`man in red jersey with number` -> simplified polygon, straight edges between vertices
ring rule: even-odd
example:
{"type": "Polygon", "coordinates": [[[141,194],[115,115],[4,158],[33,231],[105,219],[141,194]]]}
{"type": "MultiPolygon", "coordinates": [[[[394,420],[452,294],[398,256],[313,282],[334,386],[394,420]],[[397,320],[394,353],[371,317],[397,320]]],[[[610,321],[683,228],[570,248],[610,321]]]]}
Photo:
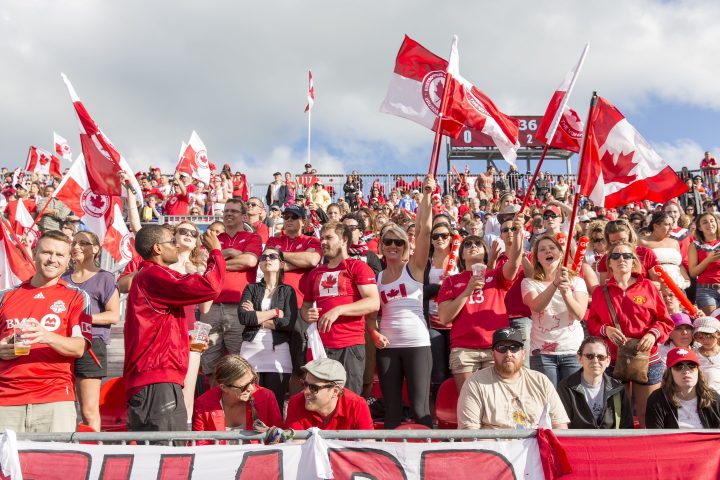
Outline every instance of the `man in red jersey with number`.
{"type": "MultiPolygon", "coordinates": [[[[320,252],[321,248],[320,241],[317,237],[302,235],[301,231],[303,222],[307,215],[305,208],[293,205],[289,205],[282,214],[284,224],[284,234],[272,237],[267,241],[266,248],[272,247],[280,249],[283,253],[285,264],[282,282],[295,288],[299,308],[303,305],[303,288],[309,274],[319,263],[321,258],[320,252]]],[[[291,391],[298,391],[297,387],[300,374],[299,368],[304,364],[306,347],[305,335],[308,325],[304,322],[295,322],[295,330],[291,333],[290,347],[293,363],[293,378],[291,378],[291,391]]]]}
{"type": "Polygon", "coordinates": [[[89,299],[83,291],[64,282],[60,277],[67,269],[70,257],[71,246],[68,237],[60,231],[48,231],[42,235],[36,247],[34,257],[36,272],[31,279],[14,288],[0,292],[0,430],[7,428],[19,432],[74,432],[77,426],[73,372],[75,359],[81,357],[90,344],[92,324],[89,299]],[[22,337],[31,347],[28,355],[15,356],[14,327],[23,325],[22,337]]]}
{"type": "Polygon", "coordinates": [[[378,310],[380,306],[379,296],[374,273],[364,261],[348,258],[347,248],[352,238],[350,228],[339,222],[330,222],[321,228],[321,248],[327,263],[319,266],[310,273],[305,288],[301,316],[308,323],[317,323],[320,336],[329,358],[339,361],[347,372],[346,388],[360,395],[362,390],[365,359],[365,322],[364,315],[378,310]],[[318,304],[313,308],[313,301],[318,304]]]}
{"type": "Polygon", "coordinates": [[[221,291],[207,313],[202,314],[201,321],[211,325],[209,348],[202,354],[201,367],[203,373],[208,376],[213,374],[215,365],[226,353],[239,354],[242,341],[242,328],[238,318],[238,307],[244,288],[251,283],[255,283],[258,260],[262,249],[262,241],[259,235],[244,230],[244,217],[247,213],[246,205],[240,199],[232,198],[226,202],[223,212],[223,223],[226,231],[218,236],[227,270],[221,291]]]}

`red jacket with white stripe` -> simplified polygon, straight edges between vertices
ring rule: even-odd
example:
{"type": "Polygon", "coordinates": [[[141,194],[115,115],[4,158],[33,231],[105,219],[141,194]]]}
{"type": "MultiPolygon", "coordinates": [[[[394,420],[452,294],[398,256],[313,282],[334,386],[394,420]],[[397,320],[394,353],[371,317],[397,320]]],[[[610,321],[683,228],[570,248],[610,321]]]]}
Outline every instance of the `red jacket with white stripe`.
{"type": "Polygon", "coordinates": [[[182,386],[188,368],[189,356],[188,328],[183,307],[215,299],[222,287],[225,275],[225,263],[220,250],[213,250],[209,256],[206,273],[202,274],[183,274],[151,261],[143,261],[132,283],[128,297],[124,333],[125,358],[124,365],[124,376],[126,387],[126,396],[130,398],[145,386],[157,383],[175,383],[182,386]]]}

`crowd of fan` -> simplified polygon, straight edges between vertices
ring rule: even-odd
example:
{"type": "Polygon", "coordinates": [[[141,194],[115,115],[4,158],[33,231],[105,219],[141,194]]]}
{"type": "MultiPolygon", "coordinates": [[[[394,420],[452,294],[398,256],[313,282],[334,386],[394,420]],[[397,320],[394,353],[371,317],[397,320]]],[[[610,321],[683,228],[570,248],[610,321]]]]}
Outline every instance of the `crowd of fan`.
{"type": "Polygon", "coordinates": [[[51,196],[58,181],[33,177],[15,185],[6,168],[0,206],[11,219],[20,197],[35,216],[51,200],[38,224],[44,233],[34,248],[35,277],[0,296],[0,427],[24,431],[71,431],[76,429],[76,399],[83,423],[97,431],[101,428],[99,391],[106,372],[111,326],[120,320],[119,294],[127,293],[124,376],[130,431],[259,430],[278,435],[278,428],[371,429],[379,419],[386,430],[411,422],[433,428],[431,407],[444,383],[452,384],[457,395],[457,428],[535,428],[546,423],[558,428],[659,428],[720,428],[720,411],[720,275],[717,164],[707,153],[698,176],[682,169],[690,191],[662,205],[645,200],[611,210],[580,200],[574,231],[568,232],[575,186],[562,175],[541,174],[525,199],[530,174],[489,169],[471,181],[467,170],[441,186],[431,177],[398,178],[389,193],[378,180],[366,189],[356,171],[348,176],[341,193],[325,185],[309,163],[301,174],[304,187],[289,173],[276,172],[263,197],[251,195],[245,175],[226,166],[205,185],[186,175],[164,175],[156,168],[138,174],[144,203],[127,196],[127,211],[137,253],[118,278],[99,268],[100,242],[66,206],[51,196]],[[618,347],[631,343],[649,358],[646,382],[614,379],[618,347]],[[703,313],[694,320],[652,267],[660,265],[703,313]],[[589,237],[588,249],[576,269],[563,266],[566,244],[572,260],[581,237],[589,237]],[[198,321],[211,327],[203,349],[191,348],[189,339],[198,321]],[[16,355],[13,343],[21,339],[31,344],[30,355],[16,355]],[[172,226],[158,222],[164,216],[184,217],[172,226]],[[457,262],[452,261],[454,242],[458,242],[457,262]]]}

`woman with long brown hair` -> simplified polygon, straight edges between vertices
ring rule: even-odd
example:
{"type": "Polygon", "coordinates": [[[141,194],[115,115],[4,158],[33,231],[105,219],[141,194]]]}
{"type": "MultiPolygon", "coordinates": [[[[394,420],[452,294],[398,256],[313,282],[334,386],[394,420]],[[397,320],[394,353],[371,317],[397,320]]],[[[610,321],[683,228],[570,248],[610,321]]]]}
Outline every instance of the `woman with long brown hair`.
{"type": "Polygon", "coordinates": [[[716,308],[720,307],[720,291],[717,287],[720,283],[720,235],[720,230],[717,217],[711,213],[704,213],[698,217],[696,222],[695,241],[688,247],[688,264],[690,276],[697,279],[696,303],[706,315],[711,314],[716,308]]]}

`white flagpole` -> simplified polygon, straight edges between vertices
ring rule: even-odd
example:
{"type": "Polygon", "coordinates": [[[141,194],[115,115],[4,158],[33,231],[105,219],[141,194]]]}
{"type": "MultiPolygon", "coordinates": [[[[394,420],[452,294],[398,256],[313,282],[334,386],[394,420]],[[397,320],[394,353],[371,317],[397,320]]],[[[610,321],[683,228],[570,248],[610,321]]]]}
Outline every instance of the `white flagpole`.
{"type": "Polygon", "coordinates": [[[307,156],[307,163],[310,164],[311,162],[311,112],[312,108],[311,107],[308,111],[308,135],[307,156]]]}

